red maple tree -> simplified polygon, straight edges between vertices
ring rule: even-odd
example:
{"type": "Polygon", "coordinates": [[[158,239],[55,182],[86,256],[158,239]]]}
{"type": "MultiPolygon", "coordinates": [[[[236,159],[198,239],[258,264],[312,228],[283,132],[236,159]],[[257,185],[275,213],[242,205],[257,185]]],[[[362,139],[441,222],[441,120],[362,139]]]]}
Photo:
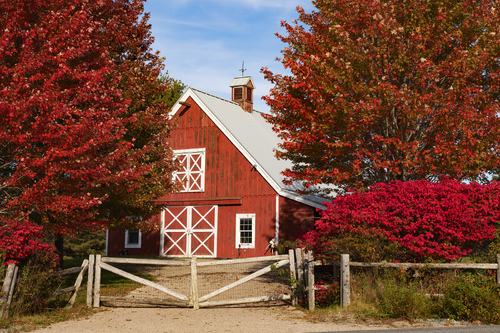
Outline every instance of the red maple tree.
{"type": "Polygon", "coordinates": [[[0,121],[0,216],[10,216],[2,222],[14,220],[35,222],[49,231],[61,234],[73,233],[77,229],[95,229],[109,226],[146,224],[147,219],[162,208],[154,204],[154,199],[172,190],[172,172],[177,168],[167,141],[172,124],[167,116],[167,102],[164,97],[170,93],[170,81],[160,77],[163,64],[159,55],[151,50],[152,39],[147,14],[143,14],[143,0],[9,0],[0,2],[0,121]]]}
{"type": "Polygon", "coordinates": [[[281,23],[288,33],[278,36],[286,45],[279,60],[291,75],[278,75],[263,67],[264,76],[275,85],[265,99],[271,110],[268,120],[284,141],[276,156],[293,161],[293,168],[284,171],[289,181],[305,180],[308,185],[321,183],[349,187],[367,187],[379,182],[425,179],[435,181],[444,175],[457,180],[474,180],[499,166],[500,123],[499,114],[500,69],[498,56],[500,52],[500,16],[495,1],[487,0],[432,1],[422,0],[395,1],[391,0],[318,0],[313,2],[317,9],[310,14],[298,7],[299,18],[296,24],[281,23]]]}

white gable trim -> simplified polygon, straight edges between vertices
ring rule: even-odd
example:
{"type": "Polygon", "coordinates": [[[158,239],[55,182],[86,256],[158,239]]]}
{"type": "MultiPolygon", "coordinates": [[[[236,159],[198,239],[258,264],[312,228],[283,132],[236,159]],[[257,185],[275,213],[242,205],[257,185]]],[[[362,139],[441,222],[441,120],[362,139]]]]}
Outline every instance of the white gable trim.
{"type": "MultiPolygon", "coordinates": [[[[215,124],[221,131],[234,145],[253,166],[256,166],[256,169],[261,175],[278,194],[279,195],[315,208],[326,209],[326,206],[314,201],[305,198],[296,193],[285,190],[276,182],[245,148],[232,134],[223,124],[199,98],[192,89],[191,87],[188,87],[185,92],[176,103],[173,107],[169,115],[169,118],[173,117],[179,110],[182,106],[179,102],[185,102],[190,96],[215,124]]],[[[229,103],[233,102],[227,101],[229,103]]]]}

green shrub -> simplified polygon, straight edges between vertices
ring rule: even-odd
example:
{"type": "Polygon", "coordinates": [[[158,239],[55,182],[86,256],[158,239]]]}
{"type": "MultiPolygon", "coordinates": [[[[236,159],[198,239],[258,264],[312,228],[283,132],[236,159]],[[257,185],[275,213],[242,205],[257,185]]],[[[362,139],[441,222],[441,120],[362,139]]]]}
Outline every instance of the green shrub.
{"type": "Polygon", "coordinates": [[[487,256],[485,261],[490,262],[496,262],[497,258],[497,254],[500,254],[500,229],[495,235],[494,239],[487,244],[488,245],[487,250],[487,256]]]}
{"type": "Polygon", "coordinates": [[[410,321],[412,321],[417,318],[426,318],[431,316],[433,307],[432,300],[425,296],[417,282],[412,282],[407,285],[398,285],[388,280],[383,289],[380,289],[380,298],[378,304],[382,317],[391,318],[404,318],[410,321]]]}
{"type": "Polygon", "coordinates": [[[422,280],[418,278],[414,279],[411,271],[392,269],[381,269],[376,283],[377,305],[380,311],[381,317],[388,318],[404,318],[411,321],[417,318],[423,318],[431,316],[433,309],[433,301],[426,296],[426,291],[422,284],[422,280]]]}
{"type": "Polygon", "coordinates": [[[399,244],[395,242],[390,242],[386,239],[374,235],[366,234],[356,234],[347,232],[329,237],[322,238],[316,245],[316,249],[315,256],[321,259],[328,259],[339,260],[341,254],[350,254],[350,261],[371,262],[377,262],[385,260],[390,262],[395,261],[406,261],[408,255],[406,250],[399,244]]]}
{"type": "Polygon", "coordinates": [[[404,318],[411,321],[417,318],[442,318],[467,321],[472,322],[477,321],[487,324],[500,324],[500,288],[493,273],[485,274],[477,273],[451,273],[447,271],[432,269],[422,269],[418,272],[401,270],[390,268],[380,269],[355,269],[351,275],[352,282],[351,287],[352,302],[349,307],[361,317],[384,318],[404,318]],[[444,295],[444,297],[431,297],[433,296],[444,295]]]}
{"type": "Polygon", "coordinates": [[[46,252],[38,251],[29,258],[29,260],[20,267],[13,302],[9,314],[20,315],[39,313],[45,310],[52,294],[59,284],[62,278],[51,277],[51,273],[54,271],[53,260],[52,256],[46,252]]]}
{"type": "Polygon", "coordinates": [[[445,296],[442,305],[442,314],[447,318],[458,320],[475,321],[492,324],[500,324],[500,287],[493,276],[486,276],[478,274],[463,274],[456,276],[448,281],[445,291],[445,296]]]}
{"type": "Polygon", "coordinates": [[[425,280],[419,277],[414,277],[415,272],[395,269],[391,268],[381,268],[377,269],[368,269],[356,270],[351,276],[353,282],[351,286],[352,304],[349,306],[361,317],[384,318],[404,318],[411,321],[417,318],[426,318],[433,317],[436,305],[436,301],[427,297],[430,287],[422,282],[425,280]]]}

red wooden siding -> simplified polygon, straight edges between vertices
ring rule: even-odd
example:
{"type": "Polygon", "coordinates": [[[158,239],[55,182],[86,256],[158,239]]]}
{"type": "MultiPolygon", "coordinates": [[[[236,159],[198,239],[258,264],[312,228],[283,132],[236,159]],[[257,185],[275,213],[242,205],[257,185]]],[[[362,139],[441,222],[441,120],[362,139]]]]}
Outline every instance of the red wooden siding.
{"type": "Polygon", "coordinates": [[[313,229],[315,218],[318,214],[316,212],[316,208],[308,206],[287,198],[280,197],[279,232],[280,239],[295,240],[306,231],[313,229]]]}
{"type": "MultiPolygon", "coordinates": [[[[141,248],[130,248],[126,249],[129,255],[155,254],[159,254],[160,240],[160,234],[159,230],[154,230],[147,232],[141,232],[141,248]]],[[[121,228],[117,228],[109,230],[107,246],[108,246],[108,255],[113,256],[119,255],[119,250],[125,250],[125,230],[121,228]]],[[[153,217],[153,222],[158,225],[160,224],[160,216],[153,217]]]]}

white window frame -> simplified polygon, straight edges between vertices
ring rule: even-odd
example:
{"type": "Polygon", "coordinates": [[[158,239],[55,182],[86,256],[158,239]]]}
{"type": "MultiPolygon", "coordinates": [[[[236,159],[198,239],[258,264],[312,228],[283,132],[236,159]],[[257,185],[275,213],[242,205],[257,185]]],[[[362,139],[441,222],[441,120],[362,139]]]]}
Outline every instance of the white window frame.
{"type": "Polygon", "coordinates": [[[236,248],[251,249],[255,248],[255,240],[256,236],[255,227],[255,220],[256,214],[236,214],[236,244],[236,248]],[[241,243],[240,240],[241,233],[240,230],[240,219],[247,219],[249,218],[253,219],[252,220],[252,243],[241,243]]]}
{"type": "Polygon", "coordinates": [[[126,230],[125,231],[125,248],[141,248],[142,239],[142,235],[140,230],[130,230],[131,231],[138,231],[138,243],[136,244],[129,244],[129,230],[126,230]]]}
{"type": "MultiPolygon", "coordinates": [[[[206,152],[205,148],[197,148],[193,149],[173,150],[175,158],[180,155],[187,155],[187,162],[186,169],[180,172],[185,174],[184,180],[186,180],[183,184],[180,192],[204,192],[205,182],[205,173],[206,165],[205,167],[206,157],[206,152]],[[200,189],[192,190],[192,184],[190,183],[192,174],[191,173],[191,156],[196,154],[201,154],[200,169],[198,179],[200,179],[200,189]]],[[[175,181],[184,181],[178,176],[179,172],[174,172],[173,176],[175,181]]]]}

